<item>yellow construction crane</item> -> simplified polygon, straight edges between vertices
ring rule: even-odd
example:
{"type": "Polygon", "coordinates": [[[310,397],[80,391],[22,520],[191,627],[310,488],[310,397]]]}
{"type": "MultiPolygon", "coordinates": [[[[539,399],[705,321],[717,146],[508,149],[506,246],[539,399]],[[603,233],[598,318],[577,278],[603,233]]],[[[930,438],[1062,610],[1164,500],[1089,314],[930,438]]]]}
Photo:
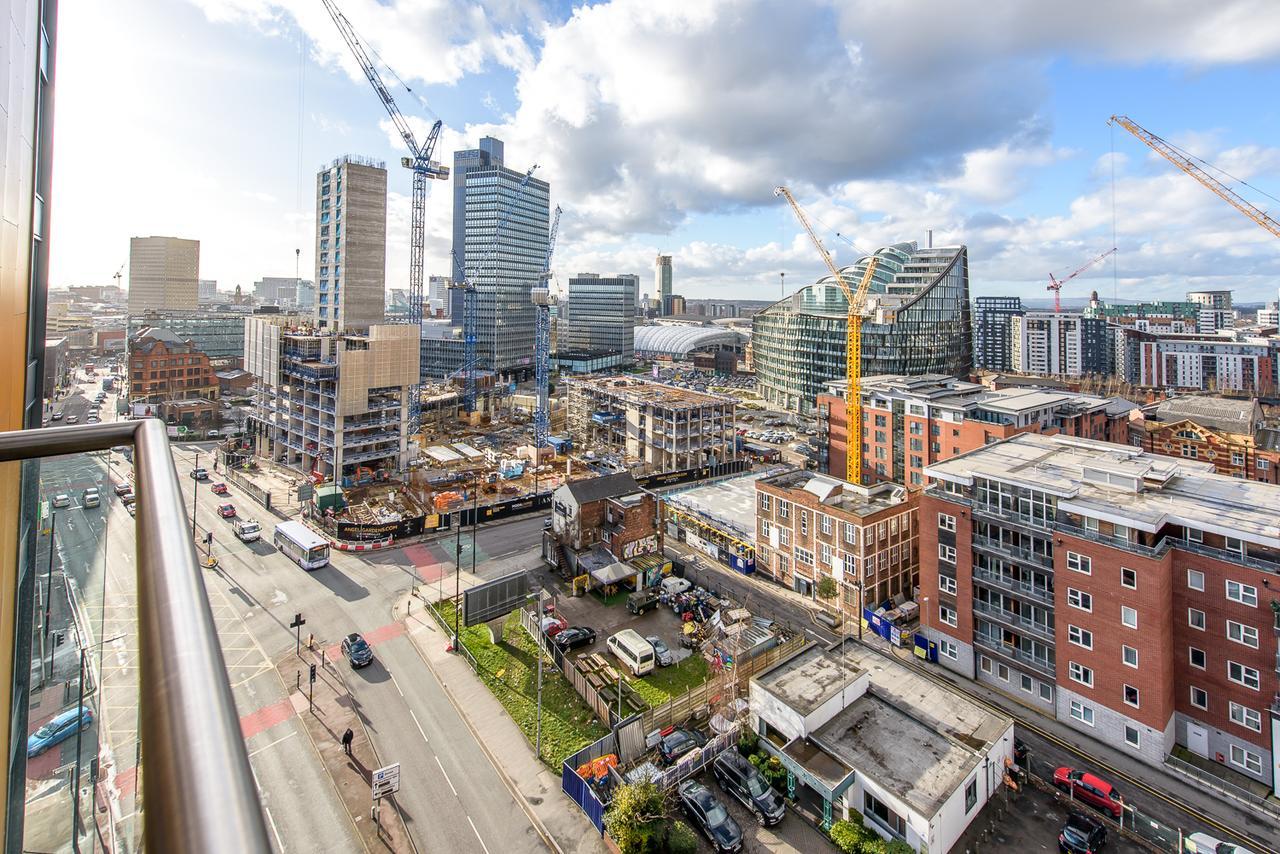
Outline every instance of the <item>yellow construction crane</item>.
{"type": "Polygon", "coordinates": [[[1192,158],[1162,138],[1140,126],[1127,116],[1112,116],[1108,124],[1118,124],[1166,159],[1275,236],[1280,238],[1280,223],[1224,185],[1195,163],[1192,158]]]}
{"type": "Polygon", "coordinates": [[[851,290],[844,280],[832,257],[811,225],[805,213],[789,190],[784,186],[775,188],[775,196],[782,196],[788,201],[796,216],[821,256],[826,266],[845,296],[848,304],[846,355],[846,376],[848,388],[846,402],[847,437],[846,442],[846,481],[862,485],[862,459],[861,358],[862,345],[861,332],[866,297],[878,263],[877,255],[871,255],[863,276],[855,290],[851,290]]]}

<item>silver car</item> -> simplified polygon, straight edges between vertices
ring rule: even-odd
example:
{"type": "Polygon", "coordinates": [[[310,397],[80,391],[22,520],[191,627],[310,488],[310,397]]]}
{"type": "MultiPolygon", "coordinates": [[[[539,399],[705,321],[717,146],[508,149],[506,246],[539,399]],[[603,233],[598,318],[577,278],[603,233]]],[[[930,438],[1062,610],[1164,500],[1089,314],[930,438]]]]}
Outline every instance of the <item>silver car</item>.
{"type": "Polygon", "coordinates": [[[656,654],[656,660],[659,665],[665,667],[674,664],[674,657],[669,648],[661,638],[657,636],[649,636],[645,638],[653,648],[656,654]]]}

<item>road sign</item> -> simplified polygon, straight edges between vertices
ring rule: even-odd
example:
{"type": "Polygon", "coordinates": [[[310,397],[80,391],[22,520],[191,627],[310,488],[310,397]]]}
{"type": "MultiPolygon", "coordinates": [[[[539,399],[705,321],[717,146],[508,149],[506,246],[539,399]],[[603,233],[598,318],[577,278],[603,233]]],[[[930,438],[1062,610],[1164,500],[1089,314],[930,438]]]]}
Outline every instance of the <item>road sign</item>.
{"type": "Polygon", "coordinates": [[[375,800],[398,792],[400,787],[400,762],[373,771],[371,782],[372,796],[375,800]]]}
{"type": "Polygon", "coordinates": [[[315,663],[311,663],[309,667],[309,680],[312,684],[316,681],[317,667],[315,663]]]}

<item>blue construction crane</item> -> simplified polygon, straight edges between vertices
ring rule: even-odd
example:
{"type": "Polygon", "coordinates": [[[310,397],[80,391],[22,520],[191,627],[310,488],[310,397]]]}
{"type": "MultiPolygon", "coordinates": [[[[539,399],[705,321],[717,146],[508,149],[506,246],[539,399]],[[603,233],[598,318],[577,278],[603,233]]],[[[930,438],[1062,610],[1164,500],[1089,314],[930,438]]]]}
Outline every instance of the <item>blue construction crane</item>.
{"type": "MultiPolygon", "coordinates": [[[[350,23],[332,0],[321,0],[356,59],[410,152],[410,156],[401,159],[402,166],[413,171],[409,273],[409,323],[417,327],[419,342],[424,318],[423,260],[424,256],[425,208],[428,180],[448,180],[450,169],[432,158],[442,127],[442,120],[435,121],[423,145],[419,146],[408,122],[398,107],[350,23]]],[[[420,384],[416,383],[411,390],[410,411],[410,432],[418,432],[421,418],[420,384]]]]}
{"type": "Polygon", "coordinates": [[[550,311],[551,299],[547,281],[550,277],[551,262],[554,251],[562,209],[557,205],[549,234],[547,251],[539,282],[531,291],[532,299],[536,307],[535,354],[536,404],[534,415],[534,438],[535,448],[539,449],[545,446],[549,437],[550,418],[549,401],[550,354],[550,311]]]}
{"type": "MultiPolygon", "coordinates": [[[[475,372],[477,361],[476,345],[477,311],[478,295],[473,275],[453,250],[452,254],[456,266],[463,270],[464,280],[459,286],[463,289],[463,330],[464,346],[463,363],[460,370],[464,379],[464,408],[467,413],[474,412],[476,401],[476,387],[475,372]]],[[[478,273],[488,266],[492,266],[495,282],[498,238],[510,217],[511,211],[521,200],[534,171],[539,167],[535,164],[526,173],[517,188],[515,194],[507,204],[501,207],[491,240],[485,254],[475,268],[478,273]]]]}

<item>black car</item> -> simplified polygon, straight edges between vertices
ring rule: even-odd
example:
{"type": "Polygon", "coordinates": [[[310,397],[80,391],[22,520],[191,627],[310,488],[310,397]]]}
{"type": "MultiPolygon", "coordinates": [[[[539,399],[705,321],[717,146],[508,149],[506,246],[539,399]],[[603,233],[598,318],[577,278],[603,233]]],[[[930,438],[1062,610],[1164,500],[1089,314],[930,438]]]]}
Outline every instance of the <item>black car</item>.
{"type": "Polygon", "coordinates": [[[1074,813],[1069,816],[1058,837],[1059,851],[1068,854],[1095,854],[1106,844],[1106,827],[1098,820],[1084,814],[1074,813]]]}
{"type": "Polygon", "coordinates": [[[373,652],[371,647],[359,633],[352,633],[343,638],[341,645],[341,650],[347,657],[352,668],[359,668],[370,664],[373,659],[373,652]]]}
{"type": "Polygon", "coordinates": [[[562,650],[566,651],[592,644],[596,641],[596,632],[593,628],[578,626],[570,626],[557,633],[552,639],[552,643],[562,650]]]}
{"type": "Polygon", "coordinates": [[[715,851],[720,852],[736,852],[742,850],[743,838],[741,830],[724,806],[704,784],[690,778],[678,786],[678,797],[683,810],[693,822],[710,840],[715,851]]]}
{"type": "Polygon", "coordinates": [[[712,766],[712,773],[723,790],[737,799],[754,814],[759,825],[769,826],[779,823],[785,816],[786,811],[784,799],[764,779],[751,763],[737,751],[730,750],[719,754],[712,766]]]}
{"type": "Polygon", "coordinates": [[[697,731],[680,728],[673,728],[662,733],[658,746],[658,750],[663,762],[668,765],[675,763],[679,758],[697,748],[703,747],[706,743],[706,737],[697,731]]]}

